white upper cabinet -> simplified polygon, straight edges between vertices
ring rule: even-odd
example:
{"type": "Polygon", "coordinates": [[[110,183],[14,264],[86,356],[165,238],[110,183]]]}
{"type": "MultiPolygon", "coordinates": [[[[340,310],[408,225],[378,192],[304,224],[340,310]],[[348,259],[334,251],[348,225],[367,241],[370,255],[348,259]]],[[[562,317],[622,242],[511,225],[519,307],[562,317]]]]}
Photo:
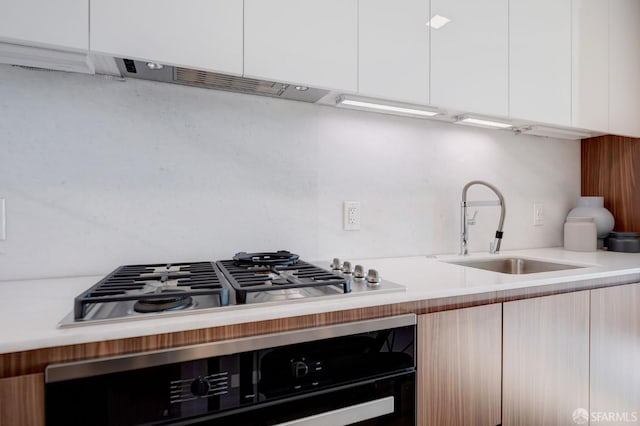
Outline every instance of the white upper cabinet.
{"type": "Polygon", "coordinates": [[[510,47],[509,51],[510,71],[510,116],[535,121],[566,126],[571,126],[571,0],[510,0],[509,9],[510,47]]]}
{"type": "Polygon", "coordinates": [[[509,63],[508,59],[509,9],[508,0],[431,0],[431,17],[437,15],[450,19],[450,22],[438,29],[431,27],[431,104],[491,115],[508,116],[508,105],[509,63]]]}
{"type": "Polygon", "coordinates": [[[65,49],[86,51],[89,47],[89,28],[88,24],[89,6],[89,0],[58,0],[54,1],[36,0],[3,0],[0,6],[0,41],[4,42],[65,49]]]}
{"type": "Polygon", "coordinates": [[[610,92],[609,123],[609,132],[618,135],[640,137],[640,0],[610,0],[609,23],[609,88],[610,92]]]}
{"type": "Polygon", "coordinates": [[[134,59],[148,60],[194,68],[242,75],[242,47],[243,3],[239,0],[91,0],[90,23],[91,27],[90,49],[95,52],[134,59]]]}
{"type": "Polygon", "coordinates": [[[359,7],[358,92],[363,95],[421,104],[429,104],[429,28],[425,25],[429,19],[429,0],[360,0],[359,7]]]}
{"type": "Polygon", "coordinates": [[[357,48],[358,0],[245,0],[244,71],[246,76],[351,92],[357,92],[357,48]]]}
{"type": "Polygon", "coordinates": [[[572,71],[573,75],[572,96],[572,127],[607,132],[609,123],[609,26],[608,22],[609,10],[609,0],[573,0],[572,11],[573,15],[572,24],[572,71]]]}

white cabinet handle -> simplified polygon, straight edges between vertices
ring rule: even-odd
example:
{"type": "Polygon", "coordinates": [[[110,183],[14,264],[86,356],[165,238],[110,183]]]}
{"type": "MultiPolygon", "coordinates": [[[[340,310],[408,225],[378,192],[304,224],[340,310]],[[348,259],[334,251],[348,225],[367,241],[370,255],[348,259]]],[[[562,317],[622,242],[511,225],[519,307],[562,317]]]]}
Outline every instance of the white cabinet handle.
{"type": "Polygon", "coordinates": [[[275,425],[278,426],[324,426],[328,425],[337,426],[343,426],[366,420],[373,419],[394,412],[394,397],[390,396],[384,398],[355,405],[291,421],[275,425]]]}

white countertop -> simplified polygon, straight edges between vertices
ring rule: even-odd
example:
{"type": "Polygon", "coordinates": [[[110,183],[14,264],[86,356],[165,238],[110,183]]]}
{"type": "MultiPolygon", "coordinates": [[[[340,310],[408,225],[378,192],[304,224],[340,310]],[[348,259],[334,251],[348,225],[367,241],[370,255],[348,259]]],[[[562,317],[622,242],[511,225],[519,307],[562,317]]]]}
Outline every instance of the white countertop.
{"type": "Polygon", "coordinates": [[[61,329],[56,326],[73,308],[73,298],[100,280],[102,276],[62,278],[41,280],[0,282],[3,296],[0,302],[0,354],[49,347],[142,336],[327,312],[397,303],[542,286],[594,279],[604,279],[640,273],[640,254],[617,253],[602,251],[586,253],[566,251],[559,248],[505,251],[498,256],[485,253],[471,254],[464,259],[503,256],[517,256],[587,266],[582,268],[525,275],[508,275],[444,263],[448,260],[462,260],[461,256],[424,256],[372,259],[353,261],[378,270],[382,278],[407,286],[406,292],[365,295],[349,295],[278,305],[248,305],[220,308],[186,315],[89,325],[61,329]]]}

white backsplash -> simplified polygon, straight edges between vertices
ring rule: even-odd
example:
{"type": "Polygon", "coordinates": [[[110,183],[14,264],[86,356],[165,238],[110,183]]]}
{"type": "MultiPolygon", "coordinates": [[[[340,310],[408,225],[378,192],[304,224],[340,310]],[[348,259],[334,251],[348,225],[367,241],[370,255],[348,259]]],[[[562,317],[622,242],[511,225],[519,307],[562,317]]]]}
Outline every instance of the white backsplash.
{"type": "MultiPolygon", "coordinates": [[[[488,180],[503,191],[507,208],[503,249],[561,246],[563,221],[580,191],[580,142],[554,140],[408,118],[337,109],[332,107],[142,81],[117,81],[102,77],[29,70],[0,65],[0,197],[7,200],[7,240],[0,242],[0,280],[62,276],[104,274],[123,264],[230,258],[236,251],[291,250],[310,260],[341,258],[397,256],[457,252],[459,236],[459,205],[463,184],[474,179],[488,180]],[[361,231],[342,231],[342,200],[361,201],[361,231]],[[545,226],[533,227],[533,202],[544,203],[545,226]]],[[[477,223],[470,231],[470,251],[486,250],[497,225],[498,208],[479,208],[477,223]]],[[[471,188],[470,199],[492,197],[481,188],[471,188]]]]}

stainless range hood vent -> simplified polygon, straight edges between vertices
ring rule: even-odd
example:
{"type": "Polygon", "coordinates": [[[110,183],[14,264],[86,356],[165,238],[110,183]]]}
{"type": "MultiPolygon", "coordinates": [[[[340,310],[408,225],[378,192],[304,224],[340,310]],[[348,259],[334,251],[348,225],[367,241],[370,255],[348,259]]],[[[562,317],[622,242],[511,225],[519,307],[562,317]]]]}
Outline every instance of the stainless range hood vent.
{"type": "Polygon", "coordinates": [[[216,73],[202,71],[178,67],[175,67],[175,81],[190,84],[195,84],[215,89],[246,92],[255,92],[269,96],[280,96],[286,89],[288,85],[278,83],[239,77],[216,73]]]}
{"type": "Polygon", "coordinates": [[[121,73],[125,77],[157,81],[232,92],[281,98],[314,103],[330,92],[321,89],[307,88],[303,91],[295,89],[294,85],[282,83],[235,76],[180,67],[165,66],[150,70],[146,62],[127,59],[116,58],[116,62],[121,73]]]}

